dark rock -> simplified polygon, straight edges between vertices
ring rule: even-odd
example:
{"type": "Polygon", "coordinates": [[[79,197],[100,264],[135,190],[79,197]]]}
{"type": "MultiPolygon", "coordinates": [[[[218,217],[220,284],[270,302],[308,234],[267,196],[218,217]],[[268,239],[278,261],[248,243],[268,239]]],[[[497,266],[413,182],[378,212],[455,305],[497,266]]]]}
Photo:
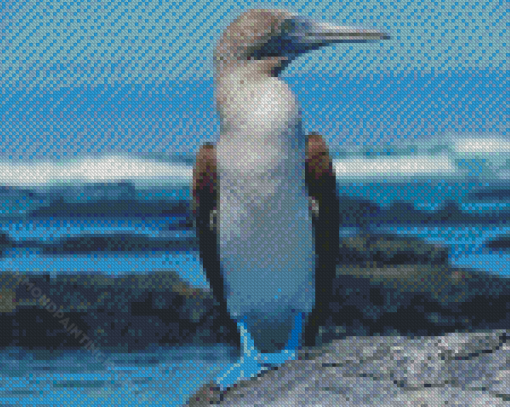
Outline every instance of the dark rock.
{"type": "Polygon", "coordinates": [[[122,277],[110,277],[99,275],[61,275],[54,277],[47,275],[24,275],[4,272],[0,276],[0,347],[13,346],[50,349],[69,348],[82,348],[88,341],[84,337],[90,338],[96,348],[119,350],[143,349],[152,344],[165,345],[177,345],[194,342],[198,338],[202,344],[224,342],[239,346],[237,327],[230,321],[225,321],[223,326],[215,318],[217,311],[209,291],[191,287],[172,272],[168,271],[144,275],[126,275],[122,277]],[[208,336],[203,331],[199,327],[207,328],[208,336]],[[74,334],[69,332],[74,327],[74,334]]]}
{"type": "Polygon", "coordinates": [[[342,239],[340,243],[339,264],[344,265],[354,264],[380,267],[391,265],[415,264],[432,265],[448,265],[448,249],[444,247],[437,245],[428,244],[417,238],[392,235],[388,234],[362,234],[357,236],[342,239]]]}
{"type": "Polygon", "coordinates": [[[510,197],[510,189],[507,187],[499,187],[501,188],[486,189],[478,191],[474,191],[468,194],[467,197],[468,200],[472,200],[475,199],[483,201],[489,201],[491,202],[496,200],[507,201],[510,197]]]}
{"type": "Polygon", "coordinates": [[[392,204],[389,209],[380,209],[372,212],[369,216],[365,214],[362,217],[363,221],[371,226],[374,225],[380,227],[387,225],[442,225],[491,224],[507,224],[510,220],[510,211],[506,209],[489,211],[477,212],[464,211],[457,202],[450,200],[445,201],[443,205],[437,210],[433,211],[416,209],[412,203],[407,202],[400,200],[395,200],[392,204]]]}
{"type": "Polygon", "coordinates": [[[328,323],[321,328],[318,343],[326,343],[354,335],[362,336],[367,335],[443,335],[449,332],[471,332],[479,330],[504,329],[510,326],[510,279],[464,269],[457,269],[446,266],[429,266],[417,264],[409,265],[374,267],[338,266],[336,278],[332,285],[332,300],[329,306],[328,323]]]}
{"type": "Polygon", "coordinates": [[[147,217],[174,216],[177,214],[185,214],[189,212],[189,204],[186,202],[142,202],[131,199],[127,199],[115,201],[104,199],[99,199],[87,202],[67,202],[61,197],[49,204],[30,211],[28,214],[30,218],[48,217],[57,218],[78,218],[117,217],[121,218],[132,217],[147,217]]]}
{"type": "Polygon", "coordinates": [[[8,233],[0,232],[0,256],[4,255],[3,254],[3,251],[6,249],[12,248],[15,244],[10,238],[8,233]]]}
{"type": "Polygon", "coordinates": [[[6,247],[10,247],[12,244],[12,242],[10,238],[9,237],[8,233],[0,232],[0,249],[2,249],[6,247]]]}
{"type": "Polygon", "coordinates": [[[510,250],[510,235],[505,235],[507,236],[500,236],[484,244],[484,247],[488,249],[495,250],[507,251],[510,250]]]}
{"type": "Polygon", "coordinates": [[[198,245],[197,240],[193,237],[187,238],[165,239],[148,237],[144,235],[132,233],[112,233],[108,234],[85,234],[78,236],[66,237],[55,243],[46,243],[37,245],[42,249],[44,254],[54,255],[73,254],[85,254],[93,252],[127,252],[172,251],[195,250],[198,245]]]}
{"type": "Polygon", "coordinates": [[[368,227],[370,223],[379,217],[381,213],[381,209],[379,205],[366,199],[354,198],[347,195],[341,195],[339,200],[340,208],[340,224],[344,227],[357,227],[364,229],[368,227]]]}

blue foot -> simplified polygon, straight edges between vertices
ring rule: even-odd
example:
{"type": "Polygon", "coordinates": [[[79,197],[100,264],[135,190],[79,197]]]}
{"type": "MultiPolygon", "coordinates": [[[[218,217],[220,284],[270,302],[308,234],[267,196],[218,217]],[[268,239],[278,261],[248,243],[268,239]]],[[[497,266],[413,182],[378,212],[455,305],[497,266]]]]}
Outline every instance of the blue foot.
{"type": "Polygon", "coordinates": [[[239,362],[230,367],[226,372],[217,377],[216,382],[222,390],[232,386],[239,381],[245,379],[252,377],[254,377],[263,370],[263,366],[259,363],[258,356],[259,354],[255,347],[253,339],[246,328],[245,324],[239,321],[238,326],[241,332],[242,350],[242,354],[239,362]]]}
{"type": "Polygon", "coordinates": [[[300,349],[301,335],[303,329],[304,319],[304,313],[297,313],[295,317],[294,323],[294,327],[291,333],[291,336],[286,346],[282,352],[276,353],[265,353],[259,354],[259,358],[261,361],[264,367],[269,368],[277,366],[282,364],[290,360],[295,360],[296,356],[296,351],[300,349]]]}
{"type": "Polygon", "coordinates": [[[282,364],[290,360],[294,360],[296,356],[296,350],[298,350],[300,345],[300,338],[303,326],[303,313],[298,313],[295,318],[294,325],[290,338],[285,348],[282,352],[274,353],[259,353],[255,347],[254,341],[243,322],[237,323],[241,333],[241,339],[243,347],[240,361],[232,366],[225,372],[216,378],[216,382],[222,390],[231,387],[236,383],[241,380],[256,376],[260,373],[271,368],[282,364]]]}
{"type": "Polygon", "coordinates": [[[285,349],[290,350],[295,350],[300,348],[301,341],[301,337],[304,323],[305,314],[301,312],[296,314],[294,322],[294,327],[291,333],[291,336],[287,344],[285,349]]]}

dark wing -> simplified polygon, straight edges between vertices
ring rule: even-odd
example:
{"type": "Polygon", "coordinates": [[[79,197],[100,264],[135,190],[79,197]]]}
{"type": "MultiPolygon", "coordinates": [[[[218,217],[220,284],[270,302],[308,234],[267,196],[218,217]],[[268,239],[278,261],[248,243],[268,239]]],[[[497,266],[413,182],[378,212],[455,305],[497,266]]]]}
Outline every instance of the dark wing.
{"type": "Polygon", "coordinates": [[[316,337],[320,326],[325,324],[325,319],[329,312],[329,304],[332,299],[332,283],[335,277],[340,243],[339,239],[340,217],[339,197],[337,191],[336,179],[328,149],[321,135],[313,133],[308,136],[306,147],[306,182],[308,193],[312,201],[312,207],[316,257],[315,302],[313,312],[309,315],[305,332],[305,346],[314,346],[316,337]]]}
{"type": "Polygon", "coordinates": [[[224,290],[219,258],[217,230],[215,222],[215,214],[217,209],[218,195],[218,187],[217,167],[215,147],[213,144],[205,144],[200,147],[193,172],[193,211],[196,221],[196,230],[199,243],[199,249],[201,261],[214,296],[220,302],[225,302],[224,290]]]}
{"type": "Polygon", "coordinates": [[[192,203],[193,214],[196,218],[197,222],[201,222],[205,225],[205,219],[203,215],[209,218],[211,211],[216,210],[216,206],[218,191],[218,186],[217,167],[215,147],[213,143],[206,143],[200,147],[193,170],[193,180],[192,191],[193,205],[192,203]]]}
{"type": "Polygon", "coordinates": [[[196,163],[193,172],[193,184],[192,188],[193,200],[193,213],[195,217],[197,238],[199,242],[199,251],[202,265],[214,297],[217,303],[215,308],[215,318],[221,327],[227,327],[227,332],[221,331],[220,338],[240,348],[240,338],[236,324],[228,312],[220,261],[219,256],[217,227],[216,222],[216,214],[218,202],[219,186],[215,146],[209,143],[201,146],[197,155],[196,163]]]}

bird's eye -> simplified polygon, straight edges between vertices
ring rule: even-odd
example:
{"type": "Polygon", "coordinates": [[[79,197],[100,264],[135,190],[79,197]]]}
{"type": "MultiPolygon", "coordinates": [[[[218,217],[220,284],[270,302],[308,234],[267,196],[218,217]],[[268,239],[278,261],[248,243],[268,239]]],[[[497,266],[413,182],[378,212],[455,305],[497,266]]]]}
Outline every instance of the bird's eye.
{"type": "Polygon", "coordinates": [[[292,19],[288,19],[283,22],[281,27],[282,31],[282,32],[289,33],[293,31],[295,27],[295,23],[292,19]]]}

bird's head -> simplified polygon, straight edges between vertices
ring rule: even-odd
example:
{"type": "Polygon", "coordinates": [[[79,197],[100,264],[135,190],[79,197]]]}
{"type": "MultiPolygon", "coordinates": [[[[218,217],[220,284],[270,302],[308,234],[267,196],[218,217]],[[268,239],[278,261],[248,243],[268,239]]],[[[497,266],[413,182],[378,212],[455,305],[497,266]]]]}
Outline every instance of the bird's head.
{"type": "Polygon", "coordinates": [[[244,13],[231,23],[222,36],[215,49],[214,60],[216,70],[246,66],[256,64],[272,76],[276,76],[294,59],[301,54],[331,44],[347,42],[372,42],[390,38],[388,35],[378,30],[334,25],[329,23],[315,21],[284,10],[262,9],[253,9],[244,13]]]}

